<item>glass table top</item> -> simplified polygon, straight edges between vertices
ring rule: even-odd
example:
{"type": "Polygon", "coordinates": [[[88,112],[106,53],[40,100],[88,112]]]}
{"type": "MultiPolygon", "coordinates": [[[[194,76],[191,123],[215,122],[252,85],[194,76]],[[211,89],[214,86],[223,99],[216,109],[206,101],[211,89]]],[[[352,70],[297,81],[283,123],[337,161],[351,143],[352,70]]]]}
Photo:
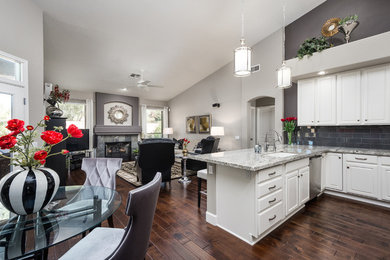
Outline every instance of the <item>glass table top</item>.
{"type": "Polygon", "coordinates": [[[117,192],[108,188],[93,186],[64,186],[59,188],[57,193],[53,200],[41,211],[35,214],[24,216],[19,216],[12,213],[7,210],[0,204],[0,259],[13,259],[39,251],[64,241],[72,237],[80,234],[98,225],[109,217],[117,210],[121,203],[121,198],[117,192]]]}

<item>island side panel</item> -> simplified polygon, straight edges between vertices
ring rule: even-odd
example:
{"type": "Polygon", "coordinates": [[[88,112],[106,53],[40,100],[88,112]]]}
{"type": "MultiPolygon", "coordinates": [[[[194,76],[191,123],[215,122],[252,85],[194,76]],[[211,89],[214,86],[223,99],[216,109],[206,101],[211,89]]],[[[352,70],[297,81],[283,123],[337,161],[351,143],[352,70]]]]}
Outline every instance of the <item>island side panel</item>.
{"type": "Polygon", "coordinates": [[[215,173],[216,169],[216,165],[214,164],[208,163],[207,166],[207,174],[208,172],[207,179],[207,202],[206,221],[211,224],[214,225],[218,224],[217,223],[216,210],[216,175],[215,173]]]}
{"type": "Polygon", "coordinates": [[[215,174],[216,200],[216,209],[217,225],[234,235],[251,244],[253,243],[255,238],[251,235],[257,235],[257,229],[255,221],[255,172],[219,165],[217,165],[215,174]]]}

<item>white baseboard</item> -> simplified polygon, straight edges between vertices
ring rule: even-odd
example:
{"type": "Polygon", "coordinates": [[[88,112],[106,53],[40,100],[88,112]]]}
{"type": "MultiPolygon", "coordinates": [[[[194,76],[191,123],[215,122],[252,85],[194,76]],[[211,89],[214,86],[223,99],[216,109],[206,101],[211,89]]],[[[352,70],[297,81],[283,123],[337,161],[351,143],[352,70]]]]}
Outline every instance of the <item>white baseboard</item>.
{"type": "Polygon", "coordinates": [[[390,208],[390,203],[385,202],[367,198],[357,196],[349,194],[338,192],[337,191],[325,190],[325,192],[323,193],[335,196],[349,199],[357,201],[375,205],[383,207],[390,208]]]}
{"type": "Polygon", "coordinates": [[[217,225],[217,217],[216,215],[211,213],[207,211],[206,212],[206,222],[215,226],[217,225]]]}

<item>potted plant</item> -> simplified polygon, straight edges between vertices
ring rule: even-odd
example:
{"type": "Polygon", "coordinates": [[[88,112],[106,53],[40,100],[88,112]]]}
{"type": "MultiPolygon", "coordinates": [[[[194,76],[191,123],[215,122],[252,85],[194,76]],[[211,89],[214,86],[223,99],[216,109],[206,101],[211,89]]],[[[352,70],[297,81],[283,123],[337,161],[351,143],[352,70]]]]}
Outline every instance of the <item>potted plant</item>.
{"type": "Polygon", "coordinates": [[[293,144],[292,143],[292,135],[294,131],[296,126],[296,122],[297,118],[295,117],[287,117],[280,120],[283,122],[284,126],[283,130],[287,132],[288,142],[289,145],[293,144]]]}
{"type": "Polygon", "coordinates": [[[350,39],[350,35],[355,28],[359,25],[359,22],[357,21],[358,17],[356,13],[355,15],[351,15],[344,18],[339,21],[339,30],[343,32],[345,36],[345,41],[348,43],[350,39]]]}
{"type": "Polygon", "coordinates": [[[315,38],[307,39],[301,44],[299,49],[297,53],[297,58],[301,59],[306,55],[311,56],[316,52],[321,52],[321,51],[329,48],[332,47],[325,37],[321,37],[315,38]]]}
{"type": "Polygon", "coordinates": [[[11,162],[10,164],[16,167],[14,171],[4,176],[0,181],[0,202],[10,211],[19,215],[28,215],[39,211],[45,207],[54,197],[58,189],[60,180],[56,172],[51,169],[44,167],[47,158],[58,155],[66,155],[69,151],[65,150],[55,153],[51,153],[52,147],[72,137],[76,138],[80,138],[84,135],[75,125],[71,124],[67,130],[67,136],[64,138],[61,132],[63,127],[56,127],[55,130],[47,130],[39,134],[37,128],[46,126],[45,121],[51,120],[49,116],[45,116],[35,127],[28,125],[24,128],[25,122],[17,119],[9,120],[6,128],[11,132],[7,135],[0,137],[0,148],[3,150],[9,149],[12,156],[10,157],[0,154],[3,157],[8,158],[11,162]],[[43,140],[44,144],[40,146],[36,145],[35,140],[38,136],[43,140]]]}
{"type": "Polygon", "coordinates": [[[51,117],[61,117],[63,114],[63,112],[58,106],[59,103],[64,103],[68,101],[70,97],[70,91],[65,89],[61,91],[60,90],[58,85],[55,85],[54,90],[51,91],[49,96],[47,100],[45,101],[49,103],[49,105],[46,109],[46,114],[51,117]]]}
{"type": "Polygon", "coordinates": [[[188,154],[187,146],[190,142],[188,139],[184,138],[183,141],[183,151],[182,149],[183,156],[187,156],[188,154]]]}

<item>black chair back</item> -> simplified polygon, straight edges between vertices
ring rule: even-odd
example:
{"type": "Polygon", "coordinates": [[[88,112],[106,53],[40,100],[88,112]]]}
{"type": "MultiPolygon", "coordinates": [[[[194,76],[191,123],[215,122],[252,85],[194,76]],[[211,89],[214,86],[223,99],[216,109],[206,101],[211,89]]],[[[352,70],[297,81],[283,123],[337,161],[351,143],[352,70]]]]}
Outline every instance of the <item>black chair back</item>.
{"type": "Polygon", "coordinates": [[[126,213],[130,218],[123,238],[118,247],[108,259],[113,260],[120,260],[124,259],[133,260],[137,260],[144,259],[149,245],[150,234],[152,229],[153,220],[158,199],[162,178],[160,173],[158,172],[152,181],[145,185],[129,192],[126,209],[126,213]]]}
{"type": "Polygon", "coordinates": [[[175,144],[173,140],[165,138],[156,138],[152,139],[147,139],[143,140],[143,142],[139,144],[138,164],[142,171],[142,183],[145,184],[152,180],[157,172],[161,172],[163,177],[162,182],[170,181],[171,177],[171,168],[175,161],[174,146],[175,144]]]}

